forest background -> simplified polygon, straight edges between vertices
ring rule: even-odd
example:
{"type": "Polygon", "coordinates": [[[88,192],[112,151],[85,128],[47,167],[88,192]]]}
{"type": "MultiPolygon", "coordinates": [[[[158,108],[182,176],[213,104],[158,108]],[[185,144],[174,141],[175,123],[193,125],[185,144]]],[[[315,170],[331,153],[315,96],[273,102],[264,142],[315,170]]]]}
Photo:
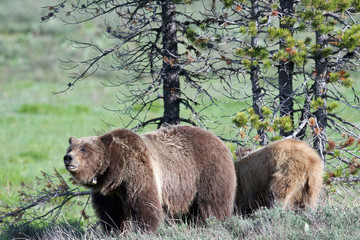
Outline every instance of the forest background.
{"type": "MultiPolygon", "coordinates": [[[[101,1],[103,5],[91,5],[92,1],[72,1],[61,1],[51,4],[47,1],[38,1],[36,5],[30,1],[3,1],[0,16],[2,22],[0,40],[0,65],[1,71],[0,100],[2,104],[0,121],[1,141],[0,198],[4,206],[16,206],[0,210],[4,214],[24,205],[24,196],[34,200],[27,194],[39,184],[38,193],[43,194],[42,187],[49,183],[55,184],[68,176],[61,160],[70,136],[87,136],[102,133],[116,127],[126,127],[148,132],[162,124],[187,123],[207,128],[223,138],[232,150],[241,145],[263,145],[282,137],[294,137],[305,140],[319,151],[326,165],[326,196],[330,194],[332,201],[354,205],[359,197],[358,187],[359,107],[358,66],[359,28],[357,24],[359,5],[358,1],[329,1],[326,10],[322,1],[273,1],[224,1],[170,2],[167,14],[157,3],[145,1],[143,5],[134,0],[120,10],[111,10],[113,1],[101,1]],[[280,3],[298,3],[299,10],[281,7],[280,3]],[[177,4],[176,19],[171,23],[171,10],[177,4]],[[171,35],[171,26],[175,21],[178,27],[171,35]],[[167,34],[159,27],[169,25],[167,34]],[[109,10],[105,15],[98,9],[109,10]],[[174,38],[179,46],[173,47],[174,38]],[[53,174],[55,168],[59,171],[53,174]]],[[[47,217],[59,219],[78,219],[82,216],[81,227],[91,223],[91,210],[83,211],[87,198],[73,197],[79,201],[78,217],[57,212],[47,217]]],[[[20,224],[27,217],[21,214],[11,220],[3,218],[4,223],[20,224]]],[[[49,198],[50,208],[63,201],[49,198]]],[[[246,224],[255,228],[257,219],[246,224]]],[[[312,222],[304,219],[301,229],[312,222]]],[[[296,222],[299,216],[288,214],[296,222]]],[[[273,214],[283,214],[278,208],[273,214]]],[[[48,185],[48,193],[54,187],[48,185]]],[[[259,233],[263,230],[247,231],[259,233]]],[[[70,190],[78,189],[71,185],[70,190]]]]}

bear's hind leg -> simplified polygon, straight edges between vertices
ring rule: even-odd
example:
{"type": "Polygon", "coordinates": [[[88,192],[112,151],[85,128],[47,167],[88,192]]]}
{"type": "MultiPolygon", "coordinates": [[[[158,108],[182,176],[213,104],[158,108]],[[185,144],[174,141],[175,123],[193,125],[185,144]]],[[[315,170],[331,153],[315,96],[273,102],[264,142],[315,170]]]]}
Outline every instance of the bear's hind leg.
{"type": "Polygon", "coordinates": [[[307,180],[296,199],[296,205],[300,207],[301,208],[310,207],[311,209],[315,209],[318,204],[322,187],[322,178],[321,171],[320,173],[314,176],[309,176],[307,180]]]}
{"type": "Polygon", "coordinates": [[[205,223],[207,218],[211,217],[215,217],[218,221],[223,221],[230,216],[233,208],[233,203],[231,206],[231,210],[229,204],[227,204],[226,199],[221,201],[217,200],[209,200],[199,199],[197,203],[197,211],[192,218],[194,223],[196,224],[200,224],[200,225],[205,223]]]}
{"type": "Polygon", "coordinates": [[[285,175],[279,173],[275,173],[271,185],[271,190],[275,200],[282,205],[283,209],[287,209],[288,208],[293,209],[294,207],[294,203],[296,196],[300,193],[298,192],[301,191],[302,180],[301,182],[302,178],[295,175],[291,175],[291,177],[289,174],[285,175]]]}
{"type": "Polygon", "coordinates": [[[204,182],[203,186],[199,186],[199,191],[197,194],[197,206],[198,214],[197,219],[200,223],[205,221],[208,217],[216,217],[219,221],[223,221],[230,216],[234,208],[235,194],[236,182],[235,175],[233,177],[233,181],[227,181],[218,176],[212,176],[206,180],[200,182],[204,182]]]}

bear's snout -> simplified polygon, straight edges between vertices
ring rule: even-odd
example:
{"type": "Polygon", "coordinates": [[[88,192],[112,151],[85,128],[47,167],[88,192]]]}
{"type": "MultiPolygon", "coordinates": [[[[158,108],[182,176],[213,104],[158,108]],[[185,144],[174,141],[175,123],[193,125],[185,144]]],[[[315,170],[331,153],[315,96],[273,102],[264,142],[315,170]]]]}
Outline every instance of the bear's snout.
{"type": "Polygon", "coordinates": [[[74,159],[72,155],[68,154],[67,153],[64,157],[64,161],[66,169],[70,171],[75,171],[78,167],[78,163],[74,159]]]}
{"type": "Polygon", "coordinates": [[[67,167],[71,162],[73,159],[73,158],[70,154],[66,154],[64,157],[64,162],[67,167]]]}

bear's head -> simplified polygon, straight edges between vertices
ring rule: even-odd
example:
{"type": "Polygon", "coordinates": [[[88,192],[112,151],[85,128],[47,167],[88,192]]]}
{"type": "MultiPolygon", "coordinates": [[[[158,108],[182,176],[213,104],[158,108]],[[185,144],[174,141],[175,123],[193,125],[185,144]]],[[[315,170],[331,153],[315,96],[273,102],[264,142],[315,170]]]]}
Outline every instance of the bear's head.
{"type": "Polygon", "coordinates": [[[64,157],[64,163],[67,170],[71,173],[73,177],[81,183],[85,185],[97,185],[97,178],[105,172],[109,166],[109,162],[108,149],[112,142],[113,138],[112,134],[106,134],[100,137],[93,136],[91,137],[85,137],[77,139],[74,137],[70,137],[69,142],[70,146],[68,148],[65,156],[64,157]]]}

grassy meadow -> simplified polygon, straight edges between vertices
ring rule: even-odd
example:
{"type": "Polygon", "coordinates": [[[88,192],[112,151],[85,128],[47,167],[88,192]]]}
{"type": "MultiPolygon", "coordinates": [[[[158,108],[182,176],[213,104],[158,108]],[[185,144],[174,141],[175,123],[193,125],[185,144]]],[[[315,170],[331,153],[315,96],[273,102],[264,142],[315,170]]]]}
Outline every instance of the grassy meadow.
{"type": "Polygon", "coordinates": [[[300,214],[289,211],[285,211],[279,207],[275,207],[271,209],[261,209],[252,215],[247,217],[239,216],[233,216],[225,222],[219,222],[214,219],[208,219],[206,226],[200,227],[193,227],[183,223],[171,221],[161,224],[156,234],[142,234],[135,231],[120,233],[115,232],[110,236],[99,230],[99,228],[94,226],[86,226],[80,227],[75,224],[63,221],[64,222],[49,225],[45,227],[38,226],[26,226],[15,231],[9,232],[0,236],[6,239],[10,237],[18,237],[22,239],[37,239],[45,240],[49,239],[56,240],[66,239],[79,240],[112,239],[126,239],[130,240],[147,239],[155,240],[162,239],[166,239],[170,240],[174,239],[181,240],[193,239],[202,240],[208,240],[217,239],[221,240],[242,239],[304,239],[317,240],[321,239],[332,240],[353,240],[358,239],[360,232],[359,228],[360,216],[360,208],[337,204],[329,203],[324,203],[315,211],[306,210],[300,214]]]}
{"type": "Polygon", "coordinates": [[[52,94],[64,89],[68,80],[68,73],[59,68],[59,59],[78,54],[64,38],[65,34],[72,35],[74,28],[65,26],[59,21],[51,21],[47,23],[40,23],[41,13],[46,12],[39,7],[44,5],[49,1],[37,1],[35,5],[33,1],[5,1],[1,2],[0,19],[6,24],[1,24],[0,31],[0,69],[1,73],[0,84],[0,143],[1,162],[0,173],[0,199],[7,202],[11,202],[17,199],[17,191],[21,189],[23,185],[31,184],[40,171],[52,171],[54,167],[64,174],[62,158],[67,147],[67,139],[71,136],[81,137],[79,136],[95,135],[95,131],[106,131],[110,128],[101,120],[108,122],[116,122],[117,115],[106,110],[102,107],[113,101],[114,95],[98,81],[89,81],[79,87],[63,94],[52,94]]]}
{"type": "MultiPolygon", "coordinates": [[[[20,200],[18,193],[26,187],[37,188],[36,177],[41,175],[41,171],[52,173],[55,167],[66,179],[70,176],[63,166],[63,156],[68,145],[68,138],[95,135],[109,130],[115,127],[123,127],[129,119],[105,108],[117,109],[116,97],[117,89],[104,87],[102,83],[107,81],[107,73],[99,73],[80,83],[65,93],[53,94],[66,88],[66,84],[70,81],[69,72],[62,69],[60,59],[81,59],[91,53],[86,50],[73,48],[65,38],[76,39],[80,37],[95,36],[97,41],[106,41],[102,35],[102,30],[96,25],[101,23],[87,23],[82,26],[65,25],[58,19],[52,19],[45,23],[40,23],[40,17],[48,12],[42,6],[49,4],[49,0],[25,1],[1,0],[0,6],[0,88],[0,214],[3,210],[1,204],[17,205],[20,200]]],[[[277,208],[269,210],[264,209],[250,217],[233,217],[223,224],[209,219],[208,227],[196,228],[183,224],[171,223],[161,226],[158,234],[149,236],[133,233],[119,236],[130,239],[299,239],[356,239],[360,234],[360,220],[359,203],[344,204],[326,200],[316,212],[309,211],[299,214],[283,211],[277,208]]],[[[65,218],[61,218],[59,222],[46,225],[33,225],[7,232],[6,226],[0,226],[0,239],[14,238],[21,235],[23,239],[107,239],[93,224],[95,220],[90,210],[90,219],[80,226],[72,224],[80,218],[81,208],[65,218]]],[[[234,103],[224,103],[224,105],[235,110],[234,103]]]]}

